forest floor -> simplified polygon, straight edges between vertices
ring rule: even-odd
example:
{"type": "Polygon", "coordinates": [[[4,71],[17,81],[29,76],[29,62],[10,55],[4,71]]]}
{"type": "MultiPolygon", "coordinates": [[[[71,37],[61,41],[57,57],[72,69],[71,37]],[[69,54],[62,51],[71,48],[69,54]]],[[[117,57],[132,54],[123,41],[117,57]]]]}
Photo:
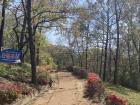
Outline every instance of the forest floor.
{"type": "Polygon", "coordinates": [[[82,97],[85,95],[83,94],[84,88],[85,80],[79,80],[75,78],[75,77],[70,74],[72,73],[64,72],[59,72],[55,74],[56,75],[52,77],[55,78],[55,82],[53,87],[47,91],[43,93],[43,94],[39,96],[35,99],[33,100],[29,103],[26,105],[96,105],[98,104],[94,104],[88,100],[82,97]]]}

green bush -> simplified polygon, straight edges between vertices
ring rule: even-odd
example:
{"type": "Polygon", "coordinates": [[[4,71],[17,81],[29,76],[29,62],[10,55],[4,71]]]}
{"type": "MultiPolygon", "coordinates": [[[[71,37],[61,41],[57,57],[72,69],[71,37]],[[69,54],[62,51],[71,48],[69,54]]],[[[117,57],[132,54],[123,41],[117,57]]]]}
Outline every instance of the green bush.
{"type": "Polygon", "coordinates": [[[34,89],[31,87],[30,87],[25,84],[23,85],[22,86],[22,95],[32,95],[30,94],[34,93],[34,89]]]}
{"type": "Polygon", "coordinates": [[[3,76],[8,74],[8,71],[6,71],[7,67],[8,66],[4,64],[0,64],[0,77],[4,77],[3,76]]]}
{"type": "Polygon", "coordinates": [[[5,91],[0,90],[0,105],[3,105],[7,103],[9,104],[16,100],[18,97],[18,96],[17,92],[13,90],[9,90],[5,91]]]}
{"type": "Polygon", "coordinates": [[[0,77],[7,78],[5,79],[11,80],[25,82],[29,82],[31,77],[31,75],[30,64],[25,63],[21,65],[13,65],[15,64],[10,65],[0,64],[0,77]]]}
{"type": "Polygon", "coordinates": [[[70,72],[73,72],[73,66],[69,65],[67,67],[66,65],[66,69],[70,72]]]}
{"type": "MultiPolygon", "coordinates": [[[[81,79],[86,79],[87,77],[87,71],[84,69],[82,69],[78,67],[73,67],[72,72],[72,74],[81,79]]],[[[70,66],[69,69],[71,68],[70,66]]]]}
{"type": "Polygon", "coordinates": [[[140,74],[135,72],[134,72],[130,75],[122,75],[120,78],[120,83],[122,86],[130,88],[136,90],[140,90],[140,84],[139,86],[140,82],[140,78],[139,80],[140,74]]]}
{"type": "Polygon", "coordinates": [[[76,76],[78,76],[80,68],[78,67],[73,67],[73,71],[72,74],[76,76]]]}
{"type": "Polygon", "coordinates": [[[49,74],[46,72],[40,72],[42,73],[38,73],[37,79],[37,83],[40,85],[47,85],[48,84],[49,74]]]}
{"type": "Polygon", "coordinates": [[[87,77],[87,71],[84,69],[80,69],[78,75],[79,78],[82,79],[86,79],[87,77]]]}
{"type": "Polygon", "coordinates": [[[7,103],[10,103],[17,99],[19,94],[17,92],[13,90],[8,90],[6,93],[8,98],[7,99],[7,103]]]}

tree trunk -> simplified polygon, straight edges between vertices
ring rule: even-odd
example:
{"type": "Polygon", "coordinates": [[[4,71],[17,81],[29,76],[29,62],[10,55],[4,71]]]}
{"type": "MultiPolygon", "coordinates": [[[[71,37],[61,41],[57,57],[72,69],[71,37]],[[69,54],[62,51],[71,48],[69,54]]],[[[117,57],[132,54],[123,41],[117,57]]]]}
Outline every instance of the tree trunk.
{"type": "Polygon", "coordinates": [[[109,76],[108,74],[109,77],[107,78],[111,79],[112,69],[111,70],[112,66],[112,54],[111,41],[111,34],[110,36],[109,49],[109,57],[108,66],[109,76]]]}
{"type": "MultiPolygon", "coordinates": [[[[24,49],[25,43],[23,42],[24,40],[26,27],[26,22],[27,24],[26,19],[26,17],[24,17],[22,29],[21,31],[19,43],[18,47],[20,51],[22,51],[23,54],[23,47],[24,49]]],[[[22,63],[24,58],[24,57],[22,53],[20,59],[22,63]]],[[[27,51],[24,52],[25,54],[26,52],[27,51]]],[[[27,40],[27,42],[28,42],[28,41],[27,40]]],[[[27,44],[27,46],[28,46],[28,45],[27,44]]]]}
{"type": "Polygon", "coordinates": [[[38,43],[38,44],[37,48],[38,46],[36,53],[36,64],[37,66],[41,63],[39,61],[40,49],[40,43],[38,43]]]}
{"type": "Polygon", "coordinates": [[[86,66],[85,67],[87,71],[88,69],[88,50],[89,38],[89,23],[88,21],[87,26],[86,39],[86,66]]]}
{"type": "Polygon", "coordinates": [[[139,74],[140,72],[140,40],[139,43],[139,48],[138,59],[138,63],[139,67],[138,65],[139,74]]]}
{"type": "Polygon", "coordinates": [[[98,70],[100,69],[98,69],[99,65],[98,67],[99,63],[99,48],[98,50],[99,46],[99,40],[97,38],[97,49],[95,50],[97,50],[96,63],[96,69],[99,74],[98,70]]]}
{"type": "Polygon", "coordinates": [[[102,79],[102,71],[103,59],[103,48],[104,50],[103,46],[105,45],[102,45],[101,57],[100,70],[99,75],[102,79]]]}
{"type": "Polygon", "coordinates": [[[36,68],[35,53],[35,47],[33,38],[32,25],[31,12],[32,4],[32,0],[27,0],[27,8],[26,6],[27,12],[27,16],[26,16],[28,28],[29,40],[30,57],[31,66],[32,74],[32,80],[31,78],[32,83],[36,84],[36,68]]]}
{"type": "Polygon", "coordinates": [[[1,50],[1,49],[3,45],[3,35],[5,22],[5,10],[6,4],[6,0],[3,0],[2,7],[2,18],[0,30],[0,52],[1,50]]]}
{"type": "Polygon", "coordinates": [[[72,64],[74,67],[75,63],[74,58],[72,53],[71,55],[72,64]]]}
{"type": "Polygon", "coordinates": [[[107,80],[106,79],[106,70],[107,62],[107,58],[108,54],[107,56],[108,50],[108,45],[109,31],[109,16],[110,8],[109,10],[110,7],[109,6],[110,0],[108,0],[108,5],[107,18],[107,31],[106,35],[107,33],[106,38],[105,51],[105,57],[104,62],[103,75],[103,81],[107,80]]]}
{"type": "MultiPolygon", "coordinates": [[[[102,47],[101,56],[100,60],[101,58],[100,66],[100,70],[99,74],[102,79],[102,73],[103,61],[104,49],[104,35],[105,31],[103,26],[103,34],[102,47]]],[[[104,24],[103,25],[104,27],[104,24]]]]}
{"type": "Polygon", "coordinates": [[[116,18],[117,32],[117,45],[116,52],[115,61],[115,65],[114,78],[114,82],[113,80],[114,84],[117,84],[118,76],[118,68],[119,64],[118,66],[119,56],[119,42],[120,38],[119,40],[120,35],[119,24],[119,19],[117,7],[117,1],[115,0],[115,12],[116,18]]]}
{"type": "MultiPolygon", "coordinates": [[[[86,37],[86,64],[85,68],[87,71],[88,67],[88,41],[86,37]]],[[[87,35],[87,37],[88,37],[88,36],[87,35]]]]}
{"type": "MultiPolygon", "coordinates": [[[[127,44],[127,49],[128,61],[129,66],[130,76],[132,73],[132,67],[131,56],[130,52],[131,54],[131,39],[129,34],[128,37],[128,38],[126,42],[127,44]]],[[[130,32],[128,27],[128,33],[131,33],[133,31],[130,32]]]]}
{"type": "MultiPolygon", "coordinates": [[[[108,76],[109,82],[112,78],[112,63],[113,65],[112,61],[112,57],[113,59],[112,54],[113,54],[112,51],[112,34],[110,34],[109,37],[109,54],[108,67],[108,76]]],[[[111,26],[110,29],[111,31],[111,26]]]]}

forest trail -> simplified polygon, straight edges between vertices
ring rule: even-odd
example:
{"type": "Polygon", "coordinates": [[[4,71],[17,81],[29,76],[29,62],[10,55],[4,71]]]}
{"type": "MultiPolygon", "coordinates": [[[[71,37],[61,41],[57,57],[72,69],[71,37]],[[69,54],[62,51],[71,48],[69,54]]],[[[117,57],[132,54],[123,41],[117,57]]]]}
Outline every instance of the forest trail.
{"type": "Polygon", "coordinates": [[[65,72],[58,72],[57,74],[58,78],[58,82],[54,83],[57,84],[51,89],[40,96],[41,97],[35,98],[37,99],[33,101],[29,104],[27,105],[95,105],[97,104],[93,104],[88,100],[84,98],[83,99],[83,95],[84,85],[85,81],[76,79],[76,78],[71,75],[71,73],[65,72]]]}

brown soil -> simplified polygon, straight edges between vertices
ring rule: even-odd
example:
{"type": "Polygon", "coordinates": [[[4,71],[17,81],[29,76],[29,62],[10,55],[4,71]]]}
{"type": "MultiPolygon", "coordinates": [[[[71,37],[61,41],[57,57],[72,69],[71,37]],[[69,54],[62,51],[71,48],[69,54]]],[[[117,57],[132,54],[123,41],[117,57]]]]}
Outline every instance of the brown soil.
{"type": "Polygon", "coordinates": [[[48,90],[50,91],[45,92],[40,96],[38,97],[28,104],[29,105],[97,105],[90,102],[90,101],[84,98],[83,97],[84,83],[86,82],[83,80],[79,80],[72,76],[71,73],[65,72],[60,72],[58,73],[53,77],[58,79],[59,80],[55,80],[54,86],[50,89],[48,90]]]}

